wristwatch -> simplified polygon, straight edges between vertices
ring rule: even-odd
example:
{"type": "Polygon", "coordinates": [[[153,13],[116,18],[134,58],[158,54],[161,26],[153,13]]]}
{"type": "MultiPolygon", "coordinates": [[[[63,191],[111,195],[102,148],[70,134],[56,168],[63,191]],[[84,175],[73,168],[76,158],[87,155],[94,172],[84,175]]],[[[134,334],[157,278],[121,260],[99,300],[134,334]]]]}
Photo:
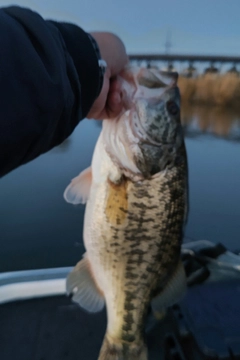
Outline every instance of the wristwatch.
{"type": "Polygon", "coordinates": [[[107,65],[106,61],[101,58],[101,54],[97,43],[96,41],[91,34],[88,34],[90,40],[92,44],[98,59],[99,71],[99,85],[98,89],[97,96],[98,97],[101,91],[103,84],[104,76],[107,66],[107,65]]]}

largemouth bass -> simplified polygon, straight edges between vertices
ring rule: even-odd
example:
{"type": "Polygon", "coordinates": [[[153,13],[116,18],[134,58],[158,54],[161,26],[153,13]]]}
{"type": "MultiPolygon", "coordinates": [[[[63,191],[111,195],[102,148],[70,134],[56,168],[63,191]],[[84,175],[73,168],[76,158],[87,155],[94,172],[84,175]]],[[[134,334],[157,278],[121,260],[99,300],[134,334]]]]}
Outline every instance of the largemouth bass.
{"type": "Polygon", "coordinates": [[[177,85],[177,74],[165,75],[155,70],[131,67],[124,71],[119,78],[125,105],[123,112],[115,119],[103,120],[103,127],[95,148],[91,167],[85,170],[70,183],[64,194],[65,200],[73,204],[86,203],[84,226],[84,243],[86,252],[83,258],[69,275],[67,281],[67,291],[81,307],[91,312],[101,311],[106,303],[107,312],[107,329],[98,360],[147,360],[147,350],[144,340],[144,328],[150,303],[155,310],[161,310],[177,301],[186,286],[185,274],[180,258],[180,252],[183,229],[187,211],[187,161],[183,135],[180,120],[180,97],[177,85]]]}

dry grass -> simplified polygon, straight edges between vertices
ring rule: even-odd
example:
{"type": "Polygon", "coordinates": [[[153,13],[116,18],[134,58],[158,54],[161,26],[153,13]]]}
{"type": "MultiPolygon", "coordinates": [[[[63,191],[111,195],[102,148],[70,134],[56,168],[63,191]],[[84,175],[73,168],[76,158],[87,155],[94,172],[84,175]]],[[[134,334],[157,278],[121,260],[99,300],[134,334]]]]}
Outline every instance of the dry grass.
{"type": "Polygon", "coordinates": [[[187,78],[180,76],[179,79],[179,86],[181,93],[182,101],[186,103],[192,103],[209,105],[226,106],[231,107],[240,108],[240,78],[237,74],[231,73],[226,74],[208,74],[202,75],[196,78],[187,78]]]}

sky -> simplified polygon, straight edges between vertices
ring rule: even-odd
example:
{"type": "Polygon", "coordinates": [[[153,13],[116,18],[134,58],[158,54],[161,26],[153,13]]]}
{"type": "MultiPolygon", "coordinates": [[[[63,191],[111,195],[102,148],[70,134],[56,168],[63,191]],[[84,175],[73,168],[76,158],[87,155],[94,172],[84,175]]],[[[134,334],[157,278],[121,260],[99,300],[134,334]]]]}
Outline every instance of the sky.
{"type": "Polygon", "coordinates": [[[125,44],[128,53],[164,53],[167,34],[171,34],[171,45],[170,52],[175,53],[180,53],[226,55],[233,55],[240,56],[240,0],[124,0],[34,0],[0,1],[0,6],[8,6],[13,4],[30,8],[46,18],[71,22],[81,26],[85,31],[96,30],[102,30],[114,32],[121,37],[125,44]]]}

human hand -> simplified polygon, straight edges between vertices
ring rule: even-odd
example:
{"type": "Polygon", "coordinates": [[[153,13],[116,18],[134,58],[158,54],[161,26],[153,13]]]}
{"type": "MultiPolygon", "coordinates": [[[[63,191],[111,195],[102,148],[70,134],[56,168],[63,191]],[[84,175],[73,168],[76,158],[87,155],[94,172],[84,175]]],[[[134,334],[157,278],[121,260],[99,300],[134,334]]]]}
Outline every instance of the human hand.
{"type": "Polygon", "coordinates": [[[97,42],[100,50],[101,56],[107,63],[107,68],[105,72],[104,77],[103,84],[101,92],[98,97],[93,104],[86,118],[92,118],[100,120],[106,118],[112,118],[118,115],[121,111],[123,107],[122,95],[120,90],[120,85],[116,78],[117,76],[123,69],[128,62],[128,59],[125,48],[121,40],[116,36],[114,34],[102,32],[93,32],[91,34],[97,42]]]}

